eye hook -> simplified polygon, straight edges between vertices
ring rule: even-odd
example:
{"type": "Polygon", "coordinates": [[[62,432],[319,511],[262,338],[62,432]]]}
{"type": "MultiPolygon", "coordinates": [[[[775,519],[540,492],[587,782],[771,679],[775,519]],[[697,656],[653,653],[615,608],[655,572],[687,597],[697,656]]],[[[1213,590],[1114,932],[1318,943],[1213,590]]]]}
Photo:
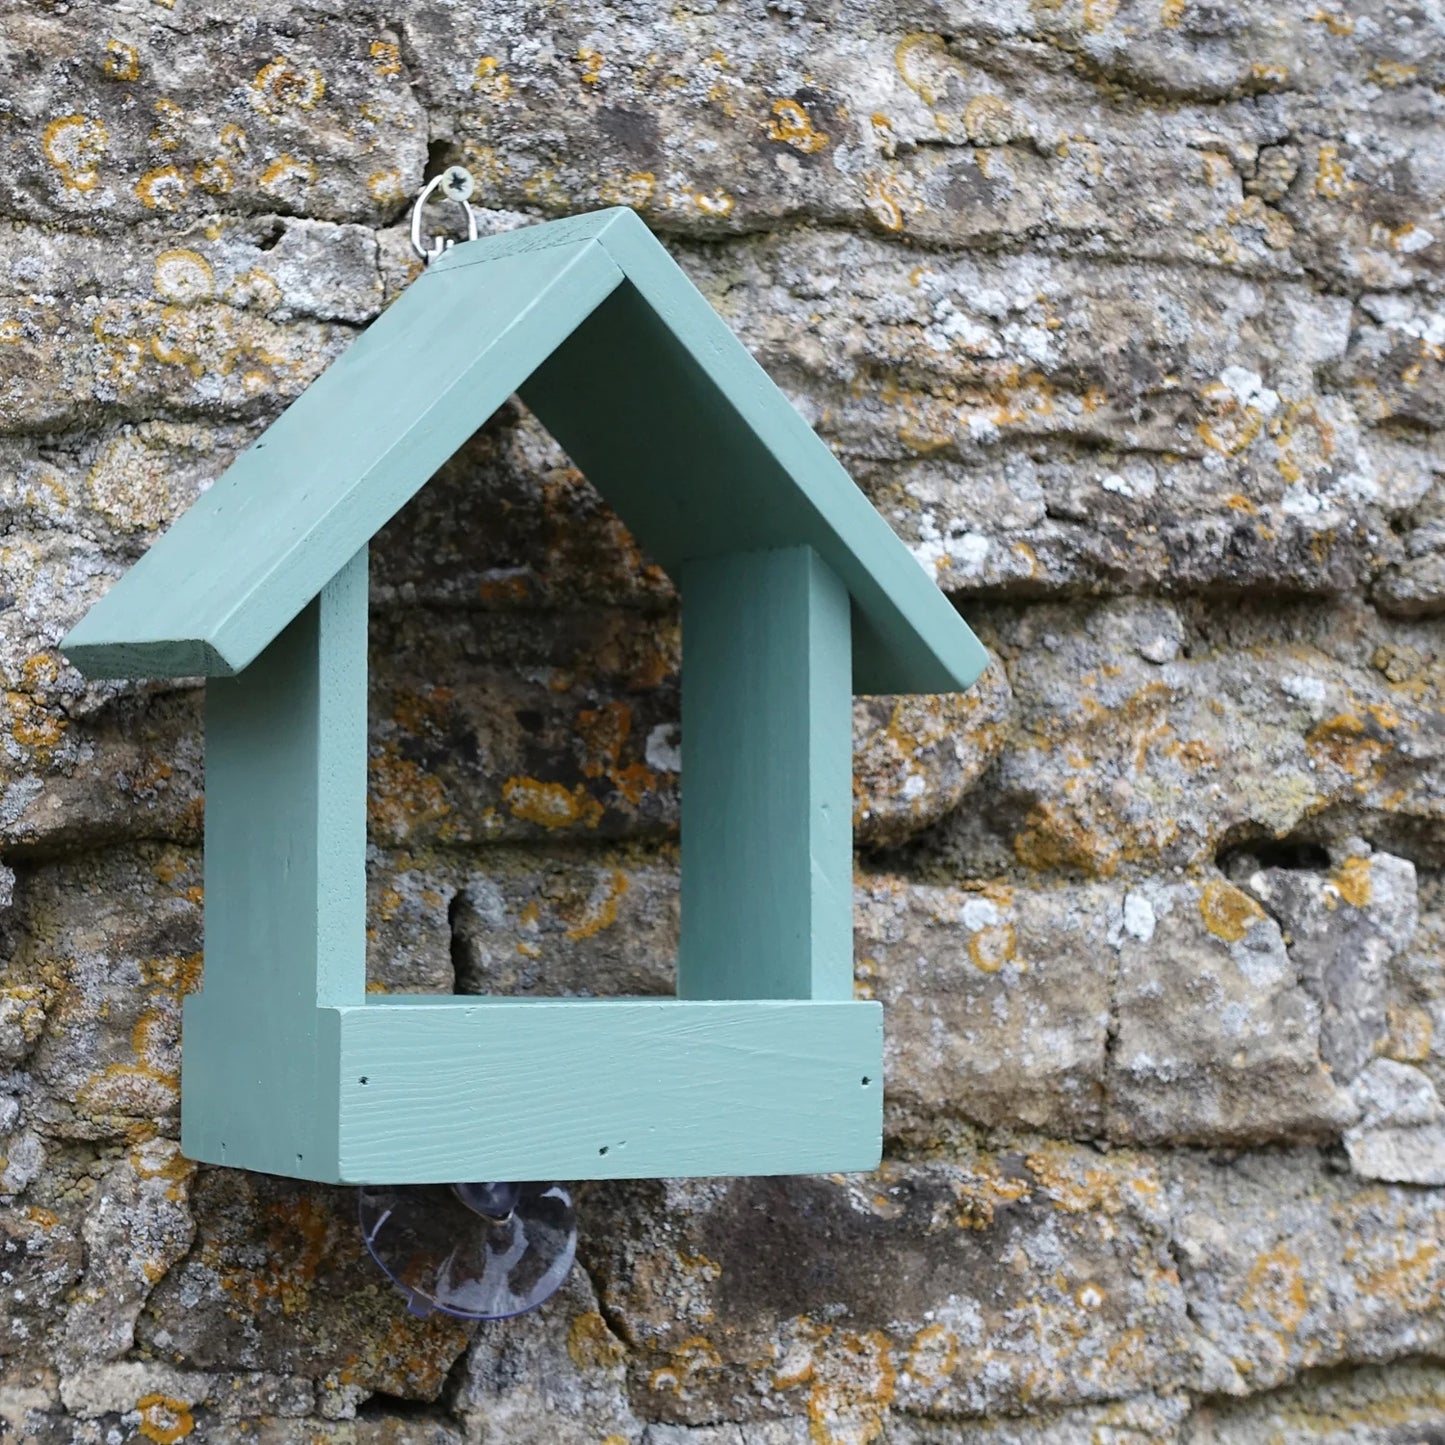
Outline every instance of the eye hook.
{"type": "Polygon", "coordinates": [[[457,243],[456,238],[439,235],[433,237],[429,245],[423,241],[423,210],[433,192],[440,190],[444,198],[460,204],[466,216],[467,241],[475,240],[478,234],[476,216],[468,201],[474,189],[474,181],[469,171],[459,165],[453,165],[427,183],[417,198],[412,210],[410,226],[410,242],[414,253],[428,265],[457,243]]]}

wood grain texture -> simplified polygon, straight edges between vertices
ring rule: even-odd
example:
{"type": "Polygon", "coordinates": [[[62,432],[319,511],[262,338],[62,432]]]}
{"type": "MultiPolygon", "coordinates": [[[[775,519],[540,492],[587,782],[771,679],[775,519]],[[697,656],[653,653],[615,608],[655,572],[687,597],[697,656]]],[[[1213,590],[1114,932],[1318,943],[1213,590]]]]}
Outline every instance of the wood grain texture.
{"type": "Polygon", "coordinates": [[[880,1158],[882,1009],[874,1003],[740,1003],[642,999],[486,1000],[369,1004],[337,1010],[340,1056],[340,1180],[344,1182],[444,1182],[458,1179],[603,1178],[822,1172],[873,1169],[880,1158]]]}
{"type": "Polygon", "coordinates": [[[207,687],[206,751],[205,956],[201,994],[185,1001],[182,1064],[182,1145],[191,1158],[284,1173],[331,1168],[335,1155],[337,1092],[333,1052],[323,1049],[318,1031],[328,1021],[317,1005],[361,1004],[365,997],[365,840],[367,555],[364,547],[241,678],[212,680],[207,687]]]}
{"type": "Polygon", "coordinates": [[[841,582],[809,547],[800,547],[702,560],[688,564],[682,575],[683,621],[681,939],[678,960],[678,995],[685,998],[847,1000],[853,996],[851,674],[849,602],[841,582]]]}
{"type": "Polygon", "coordinates": [[[982,648],[942,594],[811,429],[635,215],[619,207],[456,246],[429,269],[221,477],[62,642],[62,649],[81,670],[96,676],[227,675],[248,665],[514,389],[520,392],[659,563],[676,577],[691,561],[732,552],[810,545],[842,581],[853,601],[854,686],[861,692],[944,691],[968,687],[987,662],[982,648]]]}

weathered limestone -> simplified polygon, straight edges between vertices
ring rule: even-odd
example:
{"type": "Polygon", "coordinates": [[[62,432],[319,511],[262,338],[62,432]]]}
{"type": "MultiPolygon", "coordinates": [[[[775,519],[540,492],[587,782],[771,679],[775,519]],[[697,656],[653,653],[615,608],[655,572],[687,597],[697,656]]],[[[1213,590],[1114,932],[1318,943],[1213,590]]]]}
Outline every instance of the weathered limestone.
{"type": "MultiPolygon", "coordinates": [[[[1440,1429],[1445,1317],[1445,894],[1445,445],[1445,38],[1427,10],[1385,0],[1345,8],[1166,0],[901,6],[890,0],[624,6],[407,0],[391,10],[254,1],[0,0],[0,1093],[0,1437],[53,1445],[195,1440],[225,1445],[1267,1445],[1414,1445],[1440,1429]],[[964,698],[859,699],[854,710],[857,988],[887,1006],[886,1165],[870,1178],[667,1182],[581,1190],[583,1270],[536,1316],[484,1330],[411,1317],[363,1255],[351,1194],[190,1165],[177,1151],[180,998],[200,982],[203,697],[195,686],[86,685],[55,648],[65,629],[418,272],[403,222],[423,179],[453,160],[472,167],[484,233],[610,203],[635,205],[987,641],[995,663],[964,698]]],[[[680,637],[675,590],[525,409],[510,402],[373,545],[367,980],[375,991],[665,994],[676,948],[680,637]]]]}

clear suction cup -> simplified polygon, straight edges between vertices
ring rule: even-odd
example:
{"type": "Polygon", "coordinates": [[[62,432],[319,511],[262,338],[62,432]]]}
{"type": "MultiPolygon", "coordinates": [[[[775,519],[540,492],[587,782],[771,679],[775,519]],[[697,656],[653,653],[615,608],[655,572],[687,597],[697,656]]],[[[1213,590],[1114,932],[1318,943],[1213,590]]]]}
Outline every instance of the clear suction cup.
{"type": "Polygon", "coordinates": [[[363,1237],[374,1260],[403,1293],[413,1314],[424,1317],[435,1311],[462,1318],[482,1320],[506,1319],[539,1306],[560,1287],[572,1266],[576,1244],[575,1214],[569,1192],[556,1183],[463,1183],[451,1185],[363,1186],[359,1192],[359,1215],[363,1237]]]}

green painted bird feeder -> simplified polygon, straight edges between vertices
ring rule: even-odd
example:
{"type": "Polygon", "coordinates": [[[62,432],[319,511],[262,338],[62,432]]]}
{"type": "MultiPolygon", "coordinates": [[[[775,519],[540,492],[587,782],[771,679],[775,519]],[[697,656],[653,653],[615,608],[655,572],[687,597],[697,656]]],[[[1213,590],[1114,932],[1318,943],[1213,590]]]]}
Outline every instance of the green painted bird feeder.
{"type": "Polygon", "coordinates": [[[89,677],[206,677],[205,974],[183,1017],[182,1147],[192,1159],[315,1180],[370,1184],[823,1172],[871,1169],[881,1154],[882,1008],[852,995],[851,694],[958,691],[972,684],[987,660],[973,634],[821,442],[632,211],[615,208],[461,244],[446,252],[248,449],[65,638],[64,652],[89,677]],[[681,589],[683,622],[682,915],[676,998],[526,999],[368,994],[365,989],[368,541],[515,391],[681,589]]]}

